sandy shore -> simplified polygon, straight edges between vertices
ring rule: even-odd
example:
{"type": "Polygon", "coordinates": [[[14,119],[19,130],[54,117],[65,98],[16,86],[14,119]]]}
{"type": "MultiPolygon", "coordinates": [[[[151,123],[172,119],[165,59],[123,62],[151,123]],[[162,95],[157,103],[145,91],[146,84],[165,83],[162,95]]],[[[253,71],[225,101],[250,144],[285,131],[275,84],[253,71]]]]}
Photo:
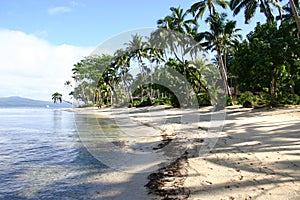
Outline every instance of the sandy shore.
{"type": "Polygon", "coordinates": [[[150,162],[147,162],[148,156],[141,160],[138,156],[122,173],[123,168],[112,176],[108,175],[103,175],[107,182],[130,183],[123,187],[123,193],[108,187],[107,193],[110,193],[111,199],[233,199],[300,199],[300,107],[293,107],[273,109],[245,109],[238,107],[227,107],[226,112],[226,118],[224,122],[222,114],[214,118],[210,107],[197,110],[168,109],[160,106],[145,108],[132,108],[125,111],[119,110],[88,108],[74,110],[80,114],[93,114],[115,118],[121,130],[132,134],[124,139],[122,150],[137,152],[151,152],[150,162]],[[220,133],[216,128],[224,125],[223,129],[220,133]],[[159,159],[163,159],[164,166],[159,164],[159,159]],[[215,123],[210,123],[213,117],[215,123]],[[119,195],[114,197],[114,192],[119,195]],[[151,164],[156,163],[157,167],[151,164]],[[149,191],[153,195],[148,195],[149,191]]]}

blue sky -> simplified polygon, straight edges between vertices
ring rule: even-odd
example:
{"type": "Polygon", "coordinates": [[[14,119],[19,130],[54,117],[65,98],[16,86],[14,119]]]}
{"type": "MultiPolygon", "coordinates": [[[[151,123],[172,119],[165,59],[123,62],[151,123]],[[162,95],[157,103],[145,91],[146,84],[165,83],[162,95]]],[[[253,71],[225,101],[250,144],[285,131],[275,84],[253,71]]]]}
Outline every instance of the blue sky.
{"type": "Polygon", "coordinates": [[[157,20],[167,15],[171,6],[180,6],[187,9],[195,0],[154,0],[148,1],[128,0],[124,1],[116,0],[103,1],[99,0],[72,1],[58,0],[27,0],[25,1],[13,0],[1,2],[0,13],[0,28],[23,31],[28,34],[32,34],[45,39],[53,44],[69,44],[79,46],[95,46],[112,36],[122,32],[138,28],[151,27],[155,27],[157,20]]]}
{"type": "MultiPolygon", "coordinates": [[[[185,9],[189,8],[197,0],[154,0],[148,1],[128,0],[124,1],[118,0],[112,0],[106,1],[102,0],[77,0],[73,1],[65,0],[10,0],[1,2],[0,11],[0,55],[2,64],[0,67],[0,96],[10,96],[14,95],[38,99],[47,100],[51,100],[51,94],[57,91],[62,92],[65,97],[68,92],[63,85],[66,80],[70,80],[73,65],[85,56],[89,55],[99,44],[116,35],[130,30],[151,27],[156,28],[156,21],[171,13],[168,8],[180,6],[185,9]]],[[[261,15],[257,15],[250,25],[244,25],[243,13],[234,18],[238,21],[238,26],[242,28],[244,35],[252,30],[257,20],[264,19],[261,15]]],[[[207,29],[206,24],[200,24],[201,29],[207,29]]]]}

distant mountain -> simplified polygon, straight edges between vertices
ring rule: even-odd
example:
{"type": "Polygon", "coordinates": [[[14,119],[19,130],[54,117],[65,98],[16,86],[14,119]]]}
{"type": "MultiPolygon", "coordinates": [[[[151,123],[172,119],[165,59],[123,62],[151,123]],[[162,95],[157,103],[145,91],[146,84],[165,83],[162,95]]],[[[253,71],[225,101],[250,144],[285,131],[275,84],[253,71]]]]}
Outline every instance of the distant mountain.
{"type": "Polygon", "coordinates": [[[11,97],[0,97],[0,108],[3,107],[38,107],[61,108],[67,108],[72,107],[72,105],[66,102],[54,104],[53,102],[49,101],[34,100],[32,99],[19,97],[17,96],[13,96],[11,97]]]}

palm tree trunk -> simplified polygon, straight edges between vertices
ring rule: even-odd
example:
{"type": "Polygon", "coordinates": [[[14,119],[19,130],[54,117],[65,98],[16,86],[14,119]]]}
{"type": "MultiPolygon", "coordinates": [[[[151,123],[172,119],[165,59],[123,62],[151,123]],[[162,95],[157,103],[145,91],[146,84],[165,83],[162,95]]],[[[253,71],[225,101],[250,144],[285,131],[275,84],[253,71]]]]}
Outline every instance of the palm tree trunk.
{"type": "Polygon", "coordinates": [[[219,62],[220,69],[222,77],[224,82],[224,87],[225,85],[226,92],[231,100],[232,100],[232,96],[230,88],[228,82],[227,73],[225,69],[221,53],[221,52],[218,48],[217,53],[217,54],[219,62]]]}
{"type": "MultiPolygon", "coordinates": [[[[291,94],[295,94],[295,90],[294,87],[295,87],[294,84],[295,86],[293,78],[291,78],[291,86],[290,84],[291,90],[291,94]]],[[[293,77],[291,73],[291,66],[288,62],[287,67],[287,69],[289,76],[293,77]]]]}
{"type": "Polygon", "coordinates": [[[107,83],[110,89],[111,93],[111,106],[113,106],[113,104],[117,105],[118,103],[118,99],[117,94],[115,90],[115,88],[113,84],[114,83],[108,83],[110,82],[107,83]]]}
{"type": "Polygon", "coordinates": [[[271,106],[275,106],[276,104],[276,100],[275,102],[276,98],[276,89],[277,85],[276,87],[277,83],[276,78],[277,68],[275,67],[273,71],[273,76],[271,82],[270,90],[271,98],[271,106]]]}
{"type": "Polygon", "coordinates": [[[289,1],[291,5],[291,6],[295,19],[298,31],[298,39],[300,39],[300,20],[298,11],[296,6],[294,2],[294,0],[289,0],[289,1]]]}
{"type": "Polygon", "coordinates": [[[114,99],[113,93],[110,87],[110,98],[111,106],[113,106],[113,97],[114,99]]]}

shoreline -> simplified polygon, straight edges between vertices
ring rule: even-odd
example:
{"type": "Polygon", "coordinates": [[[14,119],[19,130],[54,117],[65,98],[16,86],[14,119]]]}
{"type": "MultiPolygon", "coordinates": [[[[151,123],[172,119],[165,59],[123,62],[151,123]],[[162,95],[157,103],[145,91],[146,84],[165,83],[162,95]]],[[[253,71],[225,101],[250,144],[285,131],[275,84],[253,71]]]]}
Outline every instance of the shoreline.
{"type": "MultiPolygon", "coordinates": [[[[130,108],[128,116],[134,121],[160,131],[159,137],[154,142],[158,151],[168,145],[171,140],[179,135],[180,140],[184,136],[185,141],[193,141],[185,153],[169,165],[148,173],[148,181],[144,185],[148,186],[147,193],[157,195],[156,199],[168,198],[173,199],[275,199],[282,199],[288,194],[291,199],[300,198],[300,191],[296,190],[300,187],[300,144],[299,140],[300,120],[300,106],[294,106],[269,109],[265,108],[255,109],[246,109],[235,106],[226,107],[226,119],[223,130],[218,136],[218,140],[209,153],[201,157],[197,155],[205,143],[205,138],[209,124],[205,122],[186,124],[180,124],[176,118],[181,115],[180,109],[174,109],[158,106],[159,107],[130,108]],[[166,115],[167,119],[162,120],[162,115],[166,115]],[[181,133],[176,130],[183,125],[180,129],[181,133]]],[[[67,110],[82,114],[97,114],[101,115],[110,113],[110,108],[99,109],[91,108],[79,108],[74,110],[67,110]]],[[[211,108],[207,107],[198,109],[199,112],[208,112],[211,108]]],[[[155,198],[150,195],[150,199],[155,198]]]]}

